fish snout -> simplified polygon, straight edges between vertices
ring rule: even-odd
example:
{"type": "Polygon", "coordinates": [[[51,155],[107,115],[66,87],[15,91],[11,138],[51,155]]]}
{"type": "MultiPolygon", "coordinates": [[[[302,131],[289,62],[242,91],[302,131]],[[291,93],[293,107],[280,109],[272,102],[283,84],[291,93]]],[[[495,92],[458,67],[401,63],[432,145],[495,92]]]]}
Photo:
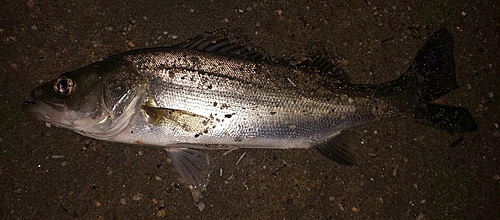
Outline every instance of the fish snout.
{"type": "Polygon", "coordinates": [[[32,90],[30,94],[31,99],[35,100],[42,95],[42,90],[41,88],[37,88],[33,90],[32,90]]]}
{"type": "Polygon", "coordinates": [[[24,101],[24,102],[22,106],[22,110],[25,111],[31,107],[35,105],[37,105],[37,103],[33,101],[24,101]]]}

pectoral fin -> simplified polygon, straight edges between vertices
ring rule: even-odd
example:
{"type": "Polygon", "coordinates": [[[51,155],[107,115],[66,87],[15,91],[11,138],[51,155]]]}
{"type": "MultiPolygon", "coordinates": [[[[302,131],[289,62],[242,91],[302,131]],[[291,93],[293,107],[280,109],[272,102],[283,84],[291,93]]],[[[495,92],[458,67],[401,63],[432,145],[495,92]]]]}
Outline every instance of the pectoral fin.
{"type": "Polygon", "coordinates": [[[164,123],[169,123],[179,127],[188,132],[191,132],[199,134],[207,133],[211,129],[214,127],[214,122],[209,118],[186,111],[182,110],[173,109],[165,108],[160,108],[147,106],[143,106],[142,108],[148,116],[150,122],[154,125],[158,125],[164,123]]]}

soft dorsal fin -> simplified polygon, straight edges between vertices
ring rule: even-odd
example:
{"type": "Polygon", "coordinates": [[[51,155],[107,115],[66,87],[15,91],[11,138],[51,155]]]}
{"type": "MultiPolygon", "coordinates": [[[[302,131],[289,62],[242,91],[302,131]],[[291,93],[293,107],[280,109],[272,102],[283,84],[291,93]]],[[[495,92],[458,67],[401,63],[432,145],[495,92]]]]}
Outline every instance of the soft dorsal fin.
{"type": "Polygon", "coordinates": [[[203,34],[194,38],[173,46],[173,47],[180,48],[189,49],[217,54],[227,56],[246,59],[248,60],[257,61],[265,60],[265,56],[261,53],[248,46],[244,46],[237,43],[233,42],[227,38],[214,35],[210,34],[203,34]]]}
{"type": "Polygon", "coordinates": [[[310,56],[300,63],[298,65],[299,67],[308,69],[318,71],[321,75],[329,77],[339,81],[342,83],[350,83],[350,80],[347,74],[340,67],[339,61],[337,61],[341,59],[337,56],[333,55],[329,53],[320,53],[322,54],[314,55],[310,56]]]}

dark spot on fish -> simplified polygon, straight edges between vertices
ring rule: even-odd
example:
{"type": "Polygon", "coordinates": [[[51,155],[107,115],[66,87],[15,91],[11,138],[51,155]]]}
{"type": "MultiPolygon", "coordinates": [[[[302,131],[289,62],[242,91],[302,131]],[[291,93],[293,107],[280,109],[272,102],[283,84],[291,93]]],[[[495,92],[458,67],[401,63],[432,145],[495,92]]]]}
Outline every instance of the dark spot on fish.
{"type": "Polygon", "coordinates": [[[207,87],[208,89],[212,89],[212,85],[208,85],[207,87]]]}
{"type": "Polygon", "coordinates": [[[208,129],[205,129],[203,132],[206,134],[207,132],[208,134],[208,129]]]}
{"type": "Polygon", "coordinates": [[[238,142],[242,142],[242,138],[240,137],[235,137],[234,141],[238,142]]]}
{"type": "Polygon", "coordinates": [[[194,137],[196,138],[200,136],[200,134],[195,134],[194,137]]]}
{"type": "Polygon", "coordinates": [[[213,106],[216,107],[217,106],[217,102],[213,102],[213,106]]]}
{"type": "Polygon", "coordinates": [[[135,132],[131,131],[129,132],[133,134],[135,132]]]}
{"type": "Polygon", "coordinates": [[[245,68],[241,67],[240,66],[239,71],[243,71],[244,69],[245,68]]]}
{"type": "Polygon", "coordinates": [[[184,80],[186,78],[183,76],[179,79],[184,80]]]}
{"type": "Polygon", "coordinates": [[[227,114],[223,116],[226,118],[231,118],[232,116],[232,114],[227,114]]]}
{"type": "Polygon", "coordinates": [[[198,63],[199,62],[199,58],[195,57],[190,57],[189,60],[194,64],[198,63]]]}
{"type": "Polygon", "coordinates": [[[260,73],[262,70],[262,66],[260,65],[255,65],[254,72],[256,73],[260,73]]]}

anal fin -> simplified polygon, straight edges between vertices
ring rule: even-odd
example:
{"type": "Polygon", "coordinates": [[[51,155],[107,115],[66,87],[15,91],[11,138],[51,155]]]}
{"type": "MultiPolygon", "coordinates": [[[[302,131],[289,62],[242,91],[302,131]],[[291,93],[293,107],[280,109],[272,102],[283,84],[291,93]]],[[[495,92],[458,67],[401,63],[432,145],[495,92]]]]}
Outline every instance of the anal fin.
{"type": "Polygon", "coordinates": [[[350,150],[358,143],[356,141],[358,136],[354,133],[350,132],[342,132],[332,138],[318,144],[314,146],[314,149],[321,155],[325,157],[329,160],[339,165],[346,165],[351,166],[356,164],[355,159],[350,150]]]}

